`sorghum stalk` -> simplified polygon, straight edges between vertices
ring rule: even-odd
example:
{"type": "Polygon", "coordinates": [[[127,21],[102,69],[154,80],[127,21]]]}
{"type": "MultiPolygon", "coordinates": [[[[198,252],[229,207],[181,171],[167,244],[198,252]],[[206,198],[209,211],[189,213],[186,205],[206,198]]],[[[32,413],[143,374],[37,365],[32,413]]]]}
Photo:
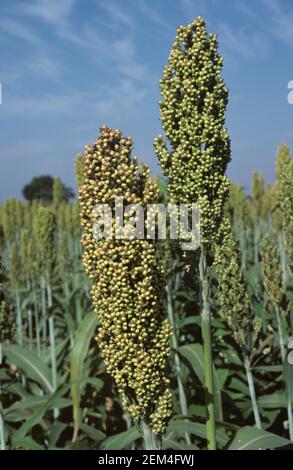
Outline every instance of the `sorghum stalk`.
{"type": "MultiPolygon", "coordinates": [[[[84,159],[84,182],[79,191],[79,199],[83,232],[82,243],[84,248],[83,263],[87,275],[93,280],[92,301],[100,323],[97,338],[107,370],[114,377],[125,408],[136,422],[141,422],[157,436],[161,436],[168,422],[171,412],[171,393],[168,387],[169,380],[165,374],[166,359],[169,354],[169,341],[171,329],[166,317],[166,308],[161,294],[163,289],[163,276],[157,241],[131,235],[130,222],[137,219],[136,211],[125,214],[125,221],[130,233],[120,233],[116,226],[117,220],[113,214],[117,198],[123,209],[129,204],[135,204],[143,207],[158,202],[159,192],[157,186],[149,177],[149,171],[146,166],[138,165],[137,158],[131,157],[132,139],[123,137],[119,130],[114,130],[102,125],[99,138],[90,146],[86,147],[84,159]],[[100,222],[105,223],[100,212],[105,207],[100,204],[107,204],[110,211],[110,223],[106,224],[110,230],[110,236],[98,237],[96,230],[100,222]]],[[[153,448],[153,439],[147,439],[146,448],[153,448]]],[[[143,233],[146,227],[145,221],[143,225],[143,233]]]]}
{"type": "Polygon", "coordinates": [[[248,355],[244,355],[244,363],[249,389],[253,411],[256,427],[261,430],[261,422],[258,407],[253,377],[251,367],[251,362],[248,355]]]}
{"type": "Polygon", "coordinates": [[[169,58],[169,63],[164,69],[163,77],[160,82],[162,98],[160,105],[162,124],[169,147],[160,135],[155,141],[155,149],[164,172],[168,179],[168,190],[171,202],[186,204],[191,209],[192,204],[197,204],[200,212],[201,247],[200,261],[202,300],[202,333],[204,345],[205,382],[207,409],[207,425],[208,449],[215,449],[215,433],[213,375],[213,364],[211,350],[211,331],[210,327],[211,315],[208,296],[208,266],[205,251],[213,246],[217,239],[217,232],[223,216],[224,205],[228,195],[229,182],[225,175],[226,168],[230,158],[230,141],[224,125],[225,119],[225,110],[228,99],[228,91],[221,76],[221,72],[223,60],[219,54],[216,36],[207,33],[203,19],[199,17],[187,26],[179,26],[169,58]]]}
{"type": "Polygon", "coordinates": [[[23,345],[23,322],[21,306],[20,295],[19,291],[21,282],[21,262],[19,254],[19,249],[16,242],[12,241],[11,248],[9,258],[9,273],[10,283],[12,287],[14,294],[15,298],[16,314],[16,319],[17,329],[18,341],[21,346],[23,345]]]}
{"type": "Polygon", "coordinates": [[[203,347],[204,359],[205,381],[206,393],[208,419],[206,424],[209,447],[211,450],[216,449],[216,440],[215,417],[214,392],[213,360],[212,353],[211,319],[210,300],[210,296],[209,294],[210,288],[208,276],[206,253],[203,247],[200,254],[199,269],[200,280],[202,288],[201,310],[202,324],[203,347]]]}
{"type": "MultiPolygon", "coordinates": [[[[55,219],[53,213],[48,208],[40,206],[35,215],[33,223],[33,227],[39,261],[39,268],[41,275],[42,303],[44,330],[46,335],[46,327],[47,313],[52,309],[52,294],[50,282],[55,259],[55,246],[54,242],[55,230],[55,219]]],[[[55,337],[54,318],[52,313],[49,313],[49,336],[51,355],[52,384],[55,391],[57,388],[57,369],[56,358],[55,337]]],[[[54,418],[58,416],[59,412],[58,408],[54,408],[54,418]]]]}
{"type": "Polygon", "coordinates": [[[261,424],[257,402],[254,383],[251,368],[251,362],[253,353],[254,345],[257,339],[260,327],[260,321],[253,319],[249,297],[247,292],[246,285],[241,268],[240,257],[238,248],[232,234],[230,225],[227,219],[224,219],[221,228],[221,241],[216,247],[215,252],[215,256],[213,265],[217,276],[218,284],[219,315],[225,321],[232,331],[234,339],[240,350],[243,358],[249,388],[255,423],[258,428],[261,428],[261,424]]]}
{"type": "MultiPolygon", "coordinates": [[[[176,374],[178,389],[180,407],[182,415],[187,416],[188,414],[188,408],[186,396],[183,384],[180,375],[181,367],[180,358],[177,352],[176,353],[178,346],[178,342],[175,323],[174,310],[172,295],[172,290],[169,282],[168,281],[166,288],[167,297],[168,317],[170,323],[173,329],[173,334],[171,338],[171,343],[174,350],[174,359],[176,374]]],[[[185,437],[187,444],[191,444],[189,433],[185,432],[185,437]]]]}
{"type": "MultiPolygon", "coordinates": [[[[286,352],[284,334],[282,321],[288,312],[288,308],[282,309],[283,317],[281,319],[280,310],[285,294],[285,289],[280,260],[280,256],[277,243],[275,241],[271,236],[267,235],[263,239],[261,248],[263,281],[265,294],[266,298],[273,309],[275,314],[277,327],[282,364],[285,365],[286,359],[286,352]]],[[[290,439],[293,440],[293,422],[292,405],[290,393],[287,393],[287,409],[290,439]]],[[[289,390],[289,382],[290,378],[286,376],[286,389],[289,390]]]]}

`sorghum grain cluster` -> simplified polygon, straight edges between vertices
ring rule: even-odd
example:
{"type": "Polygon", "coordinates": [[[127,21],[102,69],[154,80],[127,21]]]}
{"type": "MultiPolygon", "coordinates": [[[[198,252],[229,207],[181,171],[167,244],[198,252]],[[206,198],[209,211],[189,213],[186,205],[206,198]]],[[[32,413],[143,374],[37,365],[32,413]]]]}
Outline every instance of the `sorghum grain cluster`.
{"type": "Polygon", "coordinates": [[[217,50],[217,36],[207,33],[203,19],[199,17],[186,27],[180,26],[177,30],[176,38],[169,57],[169,64],[165,67],[163,77],[160,82],[162,98],[160,105],[162,124],[169,147],[160,135],[155,141],[155,149],[160,161],[162,168],[169,181],[168,189],[171,200],[189,205],[197,203],[200,211],[201,239],[202,243],[207,244],[212,243],[216,238],[218,228],[223,215],[224,203],[228,195],[229,183],[225,175],[225,171],[230,158],[230,142],[227,131],[224,127],[225,117],[225,110],[228,99],[228,91],[221,76],[222,65],[223,61],[217,50]]]}
{"type": "Polygon", "coordinates": [[[163,276],[157,243],[153,240],[124,237],[115,240],[115,218],[113,213],[111,224],[113,237],[97,240],[93,226],[97,219],[96,204],[107,203],[113,210],[115,198],[124,197],[124,204],[139,204],[144,207],[149,203],[156,203],[159,198],[159,192],[155,183],[150,179],[148,167],[137,164],[137,158],[131,157],[132,140],[123,136],[119,130],[113,130],[104,126],[100,130],[100,135],[96,142],[86,148],[84,158],[84,182],[79,191],[79,199],[83,232],[82,242],[84,249],[83,263],[87,275],[93,280],[92,295],[93,306],[100,322],[97,338],[107,370],[114,377],[124,405],[135,421],[144,420],[158,436],[163,432],[171,413],[171,395],[165,373],[166,359],[169,353],[169,341],[171,329],[166,317],[165,307],[162,294],[164,290],[163,276]]]}

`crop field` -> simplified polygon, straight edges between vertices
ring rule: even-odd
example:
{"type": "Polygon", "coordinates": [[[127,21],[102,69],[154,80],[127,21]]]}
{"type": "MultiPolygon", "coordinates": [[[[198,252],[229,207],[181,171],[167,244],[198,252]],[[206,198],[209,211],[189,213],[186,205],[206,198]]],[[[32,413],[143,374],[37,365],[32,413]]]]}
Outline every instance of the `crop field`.
{"type": "MultiPolygon", "coordinates": [[[[228,93],[222,74],[223,62],[216,37],[208,32],[203,18],[199,17],[188,25],[179,27],[160,81],[161,100],[159,105],[163,133],[154,140],[154,149],[163,173],[152,177],[149,167],[134,156],[135,142],[120,129],[113,129],[102,123],[94,141],[73,159],[78,197],[65,196],[66,189],[59,178],[54,178],[51,199],[28,197],[28,202],[9,197],[0,206],[0,450],[165,450],[240,450],[293,449],[293,161],[289,146],[283,143],[276,150],[274,183],[268,184],[260,171],[253,172],[249,192],[227,178],[227,169],[232,158],[229,134],[225,121],[228,93]],[[192,222],[194,206],[199,212],[195,247],[183,245],[185,238],[179,223],[173,232],[169,222],[162,237],[157,236],[164,219],[140,217],[150,207],[186,207],[187,221],[192,222]],[[120,233],[117,224],[117,203],[124,214],[125,226],[120,233]],[[154,237],[146,236],[152,228],[154,237]]],[[[170,223],[171,212],[165,216],[170,223]]]]}

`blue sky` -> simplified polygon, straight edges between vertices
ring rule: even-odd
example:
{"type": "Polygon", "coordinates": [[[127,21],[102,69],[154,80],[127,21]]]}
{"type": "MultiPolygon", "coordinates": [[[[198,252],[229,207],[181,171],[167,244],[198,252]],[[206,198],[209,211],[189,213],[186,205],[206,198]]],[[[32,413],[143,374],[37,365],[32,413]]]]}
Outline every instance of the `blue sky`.
{"type": "Polygon", "coordinates": [[[208,30],[218,34],[221,52],[224,56],[224,76],[230,92],[226,123],[232,140],[232,160],[228,173],[231,179],[249,188],[252,170],[256,169],[263,172],[268,182],[272,181],[274,174],[274,159],[277,146],[282,142],[293,145],[293,106],[288,104],[288,82],[293,79],[293,4],[291,0],[38,0],[0,0],[0,33],[1,51],[0,78],[3,94],[3,102],[0,106],[0,201],[11,196],[20,196],[22,187],[34,176],[45,174],[59,175],[66,184],[74,186],[73,157],[95,139],[100,125],[104,123],[115,128],[120,127],[126,135],[132,135],[134,142],[134,153],[149,164],[153,173],[158,172],[157,161],[153,151],[153,138],[161,131],[158,106],[159,94],[159,81],[178,25],[187,23],[199,15],[205,18],[208,30]]]}

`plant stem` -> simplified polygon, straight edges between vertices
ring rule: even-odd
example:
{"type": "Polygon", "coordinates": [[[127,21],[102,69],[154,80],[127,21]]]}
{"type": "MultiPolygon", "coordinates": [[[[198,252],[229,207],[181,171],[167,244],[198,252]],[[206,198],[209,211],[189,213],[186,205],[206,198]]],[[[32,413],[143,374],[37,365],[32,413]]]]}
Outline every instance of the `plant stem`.
{"type": "Polygon", "coordinates": [[[32,350],[33,348],[33,334],[32,317],[32,312],[30,308],[28,311],[28,315],[29,337],[29,349],[32,350]]]}
{"type": "Polygon", "coordinates": [[[204,363],[205,386],[206,402],[207,414],[206,425],[208,448],[210,450],[216,450],[216,435],[215,412],[214,387],[213,365],[212,350],[211,325],[211,314],[209,300],[209,282],[207,272],[207,268],[206,255],[203,247],[201,248],[199,268],[202,296],[202,308],[201,319],[203,343],[204,363]]]}
{"type": "MultiPolygon", "coordinates": [[[[49,318],[49,331],[50,341],[51,357],[52,379],[52,383],[54,391],[58,390],[57,389],[57,371],[56,354],[55,339],[54,318],[52,314],[51,314],[49,318]]],[[[47,284],[48,305],[48,309],[52,307],[52,295],[51,288],[49,284],[47,284]]],[[[55,418],[59,417],[59,412],[58,408],[54,408],[53,413],[55,418]]]]}
{"type": "Polygon", "coordinates": [[[20,304],[20,297],[18,291],[16,293],[16,304],[17,320],[18,338],[19,343],[22,347],[23,343],[23,339],[22,324],[22,316],[20,304]]]}
{"type": "Polygon", "coordinates": [[[143,435],[145,450],[158,450],[155,440],[154,434],[153,433],[151,429],[143,421],[142,427],[143,435]]]}
{"type": "Polygon", "coordinates": [[[46,324],[47,320],[46,317],[47,313],[46,304],[46,293],[45,289],[46,289],[45,285],[45,281],[44,278],[42,278],[41,283],[41,290],[42,302],[42,306],[43,326],[43,345],[44,349],[46,347],[47,333],[47,328],[46,324]]]}
{"type": "Polygon", "coordinates": [[[283,229],[280,235],[278,240],[279,242],[279,248],[281,261],[282,271],[282,275],[284,284],[286,285],[288,280],[287,265],[287,255],[285,247],[285,235],[283,229]]]}
{"type": "MultiPolygon", "coordinates": [[[[0,383],[0,449],[2,450],[6,450],[5,435],[4,421],[3,419],[2,412],[3,408],[1,398],[2,393],[1,386],[1,380],[0,383]]],[[[2,363],[2,344],[0,341],[0,366],[2,363]]]]}
{"type": "Polygon", "coordinates": [[[256,426],[259,429],[261,429],[261,422],[258,408],[255,390],[254,382],[251,370],[251,366],[250,361],[247,355],[244,355],[244,362],[247,379],[253,410],[254,417],[256,426]]]}
{"type": "Polygon", "coordinates": [[[281,321],[279,310],[278,306],[274,303],[274,307],[276,316],[278,330],[279,342],[281,354],[282,362],[284,364],[286,357],[285,347],[283,331],[281,321]]]}
{"type": "Polygon", "coordinates": [[[5,437],[5,431],[3,418],[2,413],[2,406],[1,404],[0,411],[0,449],[2,450],[6,450],[5,437]]]}
{"type": "MultiPolygon", "coordinates": [[[[167,297],[168,318],[171,325],[173,329],[173,334],[171,338],[172,347],[174,351],[174,359],[176,374],[178,388],[179,398],[180,407],[182,415],[188,416],[188,409],[186,397],[185,392],[182,381],[180,375],[181,367],[181,363],[180,358],[177,352],[178,342],[176,332],[175,320],[174,315],[174,309],[172,300],[171,289],[169,282],[166,287],[167,297]]],[[[187,444],[191,444],[189,433],[185,431],[185,437],[187,444]]]]}
{"type": "MultiPolygon", "coordinates": [[[[282,364],[285,365],[286,359],[285,343],[284,338],[282,324],[279,309],[276,303],[274,303],[274,307],[276,315],[278,330],[280,350],[281,352],[282,364]]],[[[290,390],[289,383],[290,378],[287,375],[285,378],[286,383],[287,395],[287,410],[288,418],[289,432],[290,440],[293,441],[293,422],[292,403],[290,390]]]]}

